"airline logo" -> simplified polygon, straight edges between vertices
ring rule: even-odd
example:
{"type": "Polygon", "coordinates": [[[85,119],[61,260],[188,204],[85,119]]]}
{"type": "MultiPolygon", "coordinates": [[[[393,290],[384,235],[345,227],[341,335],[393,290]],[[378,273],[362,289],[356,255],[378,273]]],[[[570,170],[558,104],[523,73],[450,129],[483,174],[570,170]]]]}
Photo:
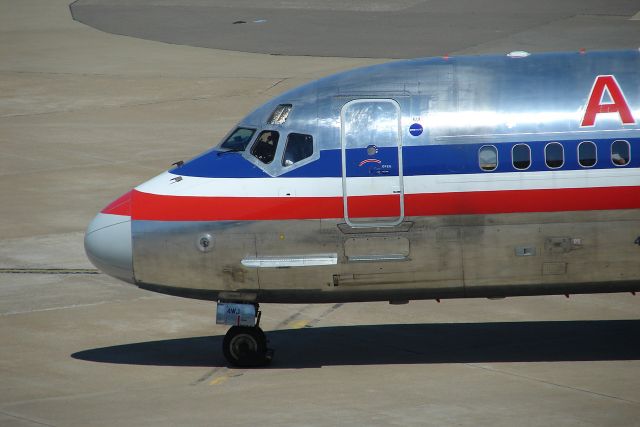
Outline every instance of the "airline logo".
{"type": "Polygon", "coordinates": [[[372,163],[381,164],[381,160],[377,159],[370,158],[363,160],[357,165],[360,167],[361,167],[368,163],[372,163]]]}
{"type": "Polygon", "coordinates": [[[580,125],[582,127],[591,127],[595,125],[598,114],[613,113],[618,113],[620,119],[623,125],[632,125],[636,123],[625,97],[614,75],[598,75],[595,80],[590,93],[585,112],[580,125]],[[612,102],[603,103],[603,97],[606,91],[612,102]]]}

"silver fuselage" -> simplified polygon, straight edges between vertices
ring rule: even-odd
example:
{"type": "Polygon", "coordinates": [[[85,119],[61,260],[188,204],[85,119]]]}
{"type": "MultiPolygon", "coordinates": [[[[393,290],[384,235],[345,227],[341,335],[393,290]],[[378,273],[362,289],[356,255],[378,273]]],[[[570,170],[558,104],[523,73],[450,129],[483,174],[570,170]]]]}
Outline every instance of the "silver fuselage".
{"type": "MultiPolygon", "coordinates": [[[[640,291],[640,151],[640,55],[639,51],[547,54],[520,57],[496,56],[436,58],[396,62],[355,70],[318,80],[274,98],[243,119],[237,126],[255,131],[245,151],[224,153],[220,146],[137,187],[130,198],[130,220],[117,223],[130,235],[130,275],[125,262],[115,275],[146,289],[181,296],[214,300],[265,302],[326,302],[532,295],[640,291]],[[313,154],[289,166],[282,161],[291,134],[313,136],[313,154]],[[593,92],[598,76],[612,76],[635,122],[625,121],[623,112],[602,105],[616,104],[614,86],[607,86],[601,98],[594,101],[593,92]],[[266,164],[253,151],[260,133],[271,130],[281,137],[272,161],[266,164]],[[275,109],[283,105],[292,107],[284,123],[268,123],[275,109]],[[600,105],[593,126],[585,122],[589,101],[600,105]],[[592,165],[588,157],[592,147],[596,158],[592,165]]],[[[104,258],[87,249],[95,263],[109,272],[104,258]]]]}

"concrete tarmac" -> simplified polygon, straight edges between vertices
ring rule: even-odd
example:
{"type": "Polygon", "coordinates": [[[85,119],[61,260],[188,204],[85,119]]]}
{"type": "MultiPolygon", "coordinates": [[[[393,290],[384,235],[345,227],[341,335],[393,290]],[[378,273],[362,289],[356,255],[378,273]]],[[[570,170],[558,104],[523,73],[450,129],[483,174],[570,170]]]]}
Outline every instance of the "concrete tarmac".
{"type": "MultiPolygon", "coordinates": [[[[153,294],[96,273],[83,254],[82,231],[97,211],[133,186],[165,170],[172,162],[191,157],[212,146],[244,115],[265,100],[289,88],[336,71],[386,61],[379,59],[265,55],[175,45],[105,33],[72,20],[67,0],[0,1],[0,426],[286,426],[452,426],[635,426],[640,425],[640,329],[638,297],[624,294],[484,300],[421,301],[395,307],[384,303],[300,305],[264,304],[263,325],[276,352],[274,363],[266,369],[231,369],[224,361],[219,348],[226,328],[215,325],[215,304],[153,294]]],[[[599,19],[599,25],[559,37],[545,24],[477,45],[461,45],[459,51],[498,52],[522,48],[549,51],[571,39],[623,48],[628,41],[620,39],[619,24],[640,26],[626,1],[624,15],[599,19]]],[[[564,19],[582,20],[577,0],[575,11],[564,19]]]]}
{"type": "Polygon", "coordinates": [[[537,0],[533,6],[528,0],[323,0],[215,0],[77,0],[70,6],[74,18],[93,27],[112,33],[185,45],[267,54],[385,58],[410,58],[459,53],[481,53],[501,45],[497,51],[522,50],[530,51],[623,48],[636,48],[640,39],[640,26],[631,20],[640,7],[637,2],[626,0],[589,0],[573,1],[537,0]]]}

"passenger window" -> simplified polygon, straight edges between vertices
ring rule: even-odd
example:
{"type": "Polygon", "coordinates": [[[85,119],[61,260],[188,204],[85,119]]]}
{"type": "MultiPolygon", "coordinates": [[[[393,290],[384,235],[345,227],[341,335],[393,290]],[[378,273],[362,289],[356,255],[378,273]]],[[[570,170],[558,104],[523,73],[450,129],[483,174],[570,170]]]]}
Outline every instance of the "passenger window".
{"type": "Polygon", "coordinates": [[[531,164],[531,151],[529,146],[525,144],[516,144],[512,149],[512,160],[514,168],[520,170],[524,170],[528,168],[531,164]]]}
{"type": "Polygon", "coordinates": [[[272,162],[275,156],[276,151],[279,138],[279,133],[275,131],[263,131],[258,137],[251,150],[251,154],[263,163],[268,164],[272,162]]]}
{"type": "Polygon", "coordinates": [[[249,143],[252,137],[256,130],[254,129],[239,127],[221,144],[221,148],[228,149],[234,151],[244,151],[249,143]]]}
{"type": "Polygon", "coordinates": [[[478,154],[479,160],[479,165],[482,170],[487,171],[492,171],[496,169],[498,164],[498,155],[497,150],[495,146],[482,146],[479,150],[478,154]]]}
{"type": "Polygon", "coordinates": [[[290,133],[287,138],[287,140],[282,161],[282,166],[290,166],[300,161],[309,157],[313,154],[313,139],[311,135],[295,133],[290,133]]]}
{"type": "Polygon", "coordinates": [[[595,143],[588,141],[582,141],[578,146],[578,158],[579,164],[583,167],[590,167],[594,166],[597,162],[597,151],[595,143]]]}
{"type": "Polygon", "coordinates": [[[612,143],[611,148],[611,159],[614,165],[619,166],[625,166],[629,163],[630,159],[630,147],[628,142],[623,140],[617,140],[612,143]]]}
{"type": "Polygon", "coordinates": [[[546,145],[545,148],[545,162],[548,167],[554,169],[562,167],[564,160],[564,151],[563,146],[559,143],[554,142],[546,145]]]}

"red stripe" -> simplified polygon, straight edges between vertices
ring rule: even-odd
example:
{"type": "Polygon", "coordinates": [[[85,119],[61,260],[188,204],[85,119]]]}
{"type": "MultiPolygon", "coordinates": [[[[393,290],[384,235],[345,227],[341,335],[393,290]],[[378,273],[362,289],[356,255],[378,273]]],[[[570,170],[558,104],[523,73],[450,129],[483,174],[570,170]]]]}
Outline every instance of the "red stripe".
{"type": "Polygon", "coordinates": [[[422,194],[405,196],[405,216],[436,215],[481,214],[575,211],[631,209],[640,208],[640,187],[619,187],[577,188],[533,190],[519,190],[455,193],[422,194]]]}
{"type": "MultiPolygon", "coordinates": [[[[405,216],[418,216],[484,214],[509,213],[633,209],[640,208],[640,186],[567,189],[525,190],[445,193],[410,194],[405,196],[405,216]]],[[[183,221],[252,220],[324,219],[343,218],[343,199],[338,197],[206,197],[157,195],[132,191],[133,220],[183,221]]],[[[362,196],[349,198],[351,217],[393,217],[398,215],[398,195],[362,196]]]]}
{"type": "MultiPolygon", "coordinates": [[[[390,218],[397,218],[400,214],[400,195],[394,194],[393,195],[375,196],[361,196],[348,198],[348,208],[350,218],[385,217],[390,218]]],[[[337,218],[342,217],[343,213],[342,209],[332,218],[337,218]]],[[[342,200],[342,198],[337,199],[342,200]]]]}
{"type": "Polygon", "coordinates": [[[132,194],[135,190],[131,190],[112,202],[101,211],[101,213],[131,216],[131,202],[132,194]]]}
{"type": "Polygon", "coordinates": [[[283,219],[302,219],[335,218],[341,217],[343,208],[342,198],[336,197],[262,197],[258,198],[240,197],[204,197],[182,196],[163,196],[134,191],[133,196],[133,219],[144,220],[187,221],[238,220],[283,219]]]}

